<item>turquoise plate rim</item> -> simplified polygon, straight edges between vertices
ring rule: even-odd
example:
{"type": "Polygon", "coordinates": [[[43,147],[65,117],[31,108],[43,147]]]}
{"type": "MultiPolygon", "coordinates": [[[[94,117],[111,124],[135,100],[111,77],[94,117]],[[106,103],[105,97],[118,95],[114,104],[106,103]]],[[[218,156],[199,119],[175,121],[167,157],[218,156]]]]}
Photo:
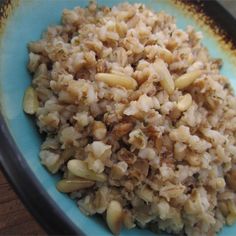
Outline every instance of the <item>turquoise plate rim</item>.
{"type": "MultiPolygon", "coordinates": [[[[3,103],[4,101],[3,93],[1,93],[1,85],[0,88],[0,163],[4,173],[25,205],[45,229],[50,234],[59,235],[85,235],[86,231],[81,229],[73,222],[70,219],[58,205],[53,200],[51,194],[42,187],[42,183],[38,180],[19,149],[11,132],[11,127],[4,109],[3,103]],[[47,211],[44,210],[46,207],[47,211]]],[[[218,24],[220,27],[224,26],[223,30],[225,31],[231,41],[236,45],[236,32],[232,30],[232,26],[235,25],[236,21],[221,5],[214,0],[208,5],[206,4],[204,0],[192,1],[200,5],[197,6],[218,24]],[[219,22],[214,12],[219,12],[224,20],[219,22]],[[215,10],[212,12],[212,7],[215,10]]],[[[7,0],[0,0],[0,9],[2,4],[10,2],[7,0]]],[[[106,235],[111,235],[107,232],[106,230],[106,235]]],[[[147,231],[143,231],[146,236],[147,231]]],[[[229,236],[235,234],[229,234],[225,233],[229,236]]],[[[131,235],[140,235],[135,233],[131,235]]],[[[110,1],[102,1],[106,3],[110,1]]],[[[0,84],[1,82],[1,76],[0,78],[0,84]]],[[[79,1],[77,1],[79,6],[79,1]]],[[[84,2],[86,1],[80,0],[84,2]]]]}

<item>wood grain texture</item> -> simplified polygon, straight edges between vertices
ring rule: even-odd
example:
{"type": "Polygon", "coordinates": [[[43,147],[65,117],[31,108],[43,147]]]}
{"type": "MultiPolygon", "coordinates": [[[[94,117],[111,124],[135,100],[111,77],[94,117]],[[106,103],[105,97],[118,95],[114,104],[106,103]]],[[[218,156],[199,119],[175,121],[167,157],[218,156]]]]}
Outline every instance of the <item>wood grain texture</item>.
{"type": "Polygon", "coordinates": [[[0,170],[0,235],[47,235],[44,231],[39,225],[25,208],[3,175],[0,170]]]}

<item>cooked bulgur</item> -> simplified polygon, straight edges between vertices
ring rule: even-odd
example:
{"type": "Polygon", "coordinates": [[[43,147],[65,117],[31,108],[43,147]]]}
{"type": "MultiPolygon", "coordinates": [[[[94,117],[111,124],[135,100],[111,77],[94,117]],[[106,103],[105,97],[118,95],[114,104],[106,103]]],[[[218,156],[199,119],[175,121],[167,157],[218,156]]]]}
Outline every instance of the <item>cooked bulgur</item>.
{"type": "Polygon", "coordinates": [[[62,177],[57,186],[59,191],[68,193],[76,200],[81,211],[88,215],[103,214],[110,229],[114,234],[118,234],[122,225],[128,228],[137,226],[150,228],[154,231],[162,230],[174,234],[184,234],[193,236],[214,235],[226,224],[233,224],[236,218],[236,100],[227,78],[220,74],[221,60],[211,58],[207,50],[201,43],[202,33],[196,31],[190,26],[184,30],[177,28],[174,18],[163,12],[153,12],[142,4],[131,4],[125,3],[112,7],[99,7],[93,2],[86,8],[77,7],[72,10],[63,10],[62,24],[48,29],[41,40],[29,43],[29,60],[28,69],[33,75],[32,85],[26,92],[24,106],[25,112],[35,115],[40,132],[47,135],[41,147],[40,156],[42,164],[52,173],[60,173],[62,177]]]}

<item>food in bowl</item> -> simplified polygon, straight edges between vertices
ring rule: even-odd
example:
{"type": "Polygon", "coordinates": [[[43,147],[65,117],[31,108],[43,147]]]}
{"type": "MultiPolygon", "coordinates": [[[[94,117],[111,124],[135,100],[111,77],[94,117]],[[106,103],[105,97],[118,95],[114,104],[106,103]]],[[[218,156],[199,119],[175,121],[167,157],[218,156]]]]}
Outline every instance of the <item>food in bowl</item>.
{"type": "Polygon", "coordinates": [[[45,140],[41,146],[40,157],[42,164],[53,174],[59,172],[63,178],[57,184],[57,190],[68,194],[76,200],[81,211],[88,215],[100,214],[104,216],[111,231],[118,235],[123,224],[128,229],[138,226],[142,228],[146,227],[154,231],[165,231],[169,233],[192,235],[214,235],[226,224],[233,224],[236,219],[236,164],[236,98],[227,78],[220,74],[221,60],[211,58],[207,50],[201,43],[202,34],[196,31],[190,26],[184,30],[177,28],[174,18],[163,12],[156,13],[141,4],[131,4],[125,3],[112,7],[99,7],[93,2],[86,8],[77,7],[73,10],[63,10],[62,24],[48,29],[41,40],[29,43],[29,61],[28,68],[33,76],[32,85],[25,91],[24,104],[25,112],[35,116],[40,132],[45,134],[45,140]]]}

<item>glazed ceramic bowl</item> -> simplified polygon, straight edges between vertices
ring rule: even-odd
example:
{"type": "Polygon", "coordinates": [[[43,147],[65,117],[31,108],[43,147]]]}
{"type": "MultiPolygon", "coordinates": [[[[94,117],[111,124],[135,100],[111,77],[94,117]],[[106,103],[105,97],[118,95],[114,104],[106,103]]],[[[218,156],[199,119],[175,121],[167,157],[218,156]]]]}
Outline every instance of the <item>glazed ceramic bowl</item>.
{"type": "MultiPolygon", "coordinates": [[[[85,7],[89,3],[85,0],[19,0],[9,4],[10,1],[0,0],[1,8],[1,20],[2,24],[0,38],[0,106],[1,110],[0,121],[0,161],[6,174],[24,203],[47,231],[48,233],[59,234],[95,235],[102,236],[106,236],[111,235],[104,223],[100,218],[92,217],[87,217],[81,213],[77,207],[75,202],[66,195],[58,192],[54,186],[59,176],[48,173],[44,167],[40,164],[38,156],[41,142],[42,141],[33,120],[22,111],[22,99],[26,88],[31,82],[31,78],[26,68],[28,58],[27,45],[28,41],[38,40],[41,36],[42,32],[50,25],[54,25],[59,23],[61,13],[64,8],[72,8],[78,5],[85,7]]],[[[219,35],[212,30],[212,23],[210,26],[201,19],[203,15],[194,14],[180,6],[179,6],[168,0],[138,0],[154,10],[163,10],[176,17],[178,27],[184,28],[188,25],[193,25],[197,30],[201,30],[204,36],[203,43],[209,50],[211,55],[214,57],[223,59],[224,65],[222,69],[222,74],[228,77],[231,81],[234,88],[236,88],[236,72],[234,51],[230,49],[230,44],[225,43],[219,35]]],[[[222,8],[214,1],[205,1],[204,5],[197,5],[213,20],[213,26],[220,25],[224,32],[221,31],[220,35],[224,34],[234,44],[236,40],[236,35],[234,31],[235,20],[222,8]]],[[[125,230],[120,234],[124,236],[138,235],[142,236],[155,235],[149,231],[136,228],[130,231],[125,230]]],[[[218,235],[231,236],[236,235],[236,225],[229,227],[225,227],[218,235]]],[[[103,0],[98,2],[99,4],[111,6],[118,3],[118,0],[103,0]]],[[[131,0],[128,2],[136,2],[135,0],[131,0]]]]}

